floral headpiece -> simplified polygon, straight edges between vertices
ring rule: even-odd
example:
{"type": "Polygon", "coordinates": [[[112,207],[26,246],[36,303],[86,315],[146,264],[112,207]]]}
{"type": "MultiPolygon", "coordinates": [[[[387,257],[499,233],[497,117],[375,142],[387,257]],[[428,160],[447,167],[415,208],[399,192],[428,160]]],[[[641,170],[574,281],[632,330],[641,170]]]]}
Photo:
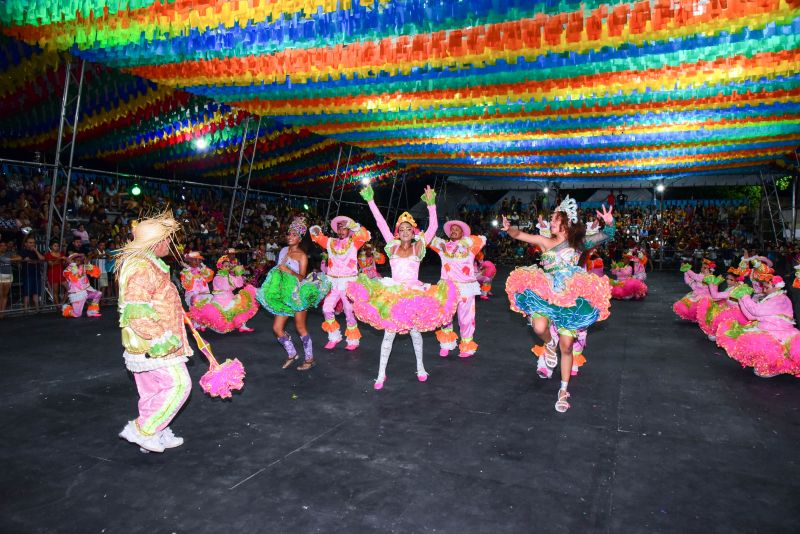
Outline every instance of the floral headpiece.
{"type": "Polygon", "coordinates": [[[567,195],[563,201],[559,205],[555,210],[565,213],[569,222],[574,224],[578,222],[577,210],[578,212],[577,202],[571,198],[567,195]]]}
{"type": "Polygon", "coordinates": [[[289,231],[296,233],[300,238],[304,237],[308,229],[307,224],[304,217],[295,217],[289,226],[289,231]]]}
{"type": "Polygon", "coordinates": [[[702,262],[702,266],[710,269],[713,270],[716,268],[716,263],[712,261],[707,258],[703,258],[702,262]]]}
{"type": "Polygon", "coordinates": [[[399,226],[403,223],[407,223],[411,225],[414,230],[415,228],[415,234],[418,226],[415,220],[411,214],[406,211],[401,214],[397,220],[395,227],[395,233],[399,232],[399,226]]]}
{"type": "Polygon", "coordinates": [[[233,257],[226,255],[222,255],[217,261],[216,265],[217,269],[221,269],[225,262],[229,262],[233,265],[237,265],[238,261],[235,256],[233,257]]]}
{"type": "Polygon", "coordinates": [[[771,280],[772,285],[776,288],[781,289],[785,287],[785,283],[781,276],[777,276],[779,275],[774,275],[771,280]]]}

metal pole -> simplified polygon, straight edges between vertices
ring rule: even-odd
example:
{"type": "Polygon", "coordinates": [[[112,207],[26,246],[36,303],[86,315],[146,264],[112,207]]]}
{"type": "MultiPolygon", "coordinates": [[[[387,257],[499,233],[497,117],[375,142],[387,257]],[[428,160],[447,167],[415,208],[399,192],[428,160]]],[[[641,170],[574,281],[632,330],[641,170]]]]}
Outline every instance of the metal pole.
{"type": "MultiPolygon", "coordinates": [[[[55,202],[58,180],[58,175],[61,164],[60,160],[62,145],[63,130],[65,119],[70,83],[71,61],[66,62],[65,84],[62,99],[60,118],[53,171],[51,183],[51,187],[46,234],[46,241],[48,248],[52,235],[52,228],[54,217],[57,213],[55,206],[55,202]]],[[[60,225],[63,227],[63,220],[60,225]]]]}
{"type": "Polygon", "coordinates": [[[327,208],[326,210],[325,221],[328,221],[331,208],[331,205],[333,201],[336,184],[338,177],[338,171],[340,163],[342,152],[342,146],[340,143],[340,148],[335,171],[334,179],[332,183],[331,191],[329,196],[327,208]]]}
{"type": "Polygon", "coordinates": [[[791,240],[795,241],[796,230],[797,222],[797,206],[796,202],[797,198],[797,183],[800,178],[800,157],[798,157],[798,152],[796,149],[794,153],[798,167],[794,177],[792,195],[792,219],[791,240]]]}
{"type": "Polygon", "coordinates": [[[240,149],[236,173],[234,187],[232,195],[226,229],[226,237],[230,235],[230,231],[233,215],[234,205],[237,193],[242,163],[247,142],[247,136],[249,129],[249,125],[251,117],[249,115],[245,118],[243,136],[240,149]]]}
{"type": "Polygon", "coordinates": [[[242,228],[250,187],[251,176],[257,148],[257,143],[259,138],[262,119],[259,115],[254,144],[251,156],[249,161],[249,165],[247,178],[241,213],[238,228],[236,241],[239,241],[241,234],[242,228]]]}
{"type": "Polygon", "coordinates": [[[70,186],[76,139],[80,110],[80,105],[85,69],[85,61],[81,61],[81,65],[76,99],[74,119],[72,126],[72,138],[70,144],[70,150],[67,169],[66,178],[63,209],[62,212],[62,222],[60,236],[60,248],[63,248],[64,240],[64,235],[66,224],[66,216],[68,201],[68,195],[70,186]]]}
{"type": "Polygon", "coordinates": [[[393,204],[393,200],[397,181],[399,173],[400,172],[396,172],[393,179],[391,193],[390,191],[389,207],[386,215],[388,220],[391,220],[392,216],[393,204]]]}
{"type": "Polygon", "coordinates": [[[351,159],[352,151],[352,144],[349,151],[347,162],[344,173],[343,172],[342,184],[340,192],[339,199],[337,203],[336,216],[340,215],[339,214],[340,206],[342,202],[343,194],[345,188],[346,182],[346,176],[349,169],[349,164],[351,159]]]}

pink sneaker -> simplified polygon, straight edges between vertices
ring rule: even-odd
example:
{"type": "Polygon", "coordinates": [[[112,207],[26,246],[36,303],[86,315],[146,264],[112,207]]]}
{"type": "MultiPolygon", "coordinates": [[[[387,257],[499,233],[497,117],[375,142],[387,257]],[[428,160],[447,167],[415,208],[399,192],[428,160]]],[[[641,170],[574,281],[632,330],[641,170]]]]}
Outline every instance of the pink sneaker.
{"type": "Polygon", "coordinates": [[[577,376],[579,372],[579,368],[577,366],[573,366],[571,369],[571,376],[577,376]]]}
{"type": "Polygon", "coordinates": [[[247,325],[243,325],[239,327],[238,331],[244,333],[250,333],[254,331],[254,329],[246,326],[247,325]]]}
{"type": "Polygon", "coordinates": [[[337,346],[338,342],[336,341],[329,341],[328,343],[324,345],[324,348],[328,350],[332,350],[333,349],[337,346]]]}
{"type": "Polygon", "coordinates": [[[429,376],[427,372],[423,372],[421,373],[417,373],[417,377],[419,381],[420,382],[424,382],[428,379],[428,375],[429,376]]]}
{"type": "Polygon", "coordinates": [[[440,348],[439,355],[441,357],[448,357],[449,355],[449,350],[447,349],[442,348],[441,350],[440,348]]]}
{"type": "Polygon", "coordinates": [[[475,354],[471,352],[460,352],[459,355],[460,358],[469,358],[473,356],[475,354]]]}
{"type": "Polygon", "coordinates": [[[383,378],[385,379],[378,381],[377,379],[375,382],[373,388],[374,386],[374,390],[380,390],[383,388],[386,377],[383,378]]]}
{"type": "MultiPolygon", "coordinates": [[[[355,350],[359,348],[359,345],[357,344],[347,344],[345,348],[346,350],[351,351],[355,350]]],[[[327,349],[327,346],[326,347],[327,349]]]]}

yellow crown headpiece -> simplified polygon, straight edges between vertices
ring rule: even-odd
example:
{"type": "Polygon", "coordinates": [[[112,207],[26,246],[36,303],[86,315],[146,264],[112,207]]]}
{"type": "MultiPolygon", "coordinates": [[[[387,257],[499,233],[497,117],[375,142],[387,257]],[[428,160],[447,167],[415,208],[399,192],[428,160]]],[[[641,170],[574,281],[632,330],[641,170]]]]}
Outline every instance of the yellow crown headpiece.
{"type": "Polygon", "coordinates": [[[398,219],[395,226],[396,232],[401,223],[406,223],[410,224],[413,228],[417,228],[417,223],[413,217],[410,213],[406,211],[401,214],[398,219]]]}

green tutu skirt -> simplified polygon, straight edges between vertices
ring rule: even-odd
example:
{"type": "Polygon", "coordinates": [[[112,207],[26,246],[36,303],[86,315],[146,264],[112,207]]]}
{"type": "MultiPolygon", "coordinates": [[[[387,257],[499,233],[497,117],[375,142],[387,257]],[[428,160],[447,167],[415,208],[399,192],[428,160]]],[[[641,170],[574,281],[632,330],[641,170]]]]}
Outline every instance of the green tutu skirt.
{"type": "Polygon", "coordinates": [[[292,316],[298,313],[317,306],[330,290],[331,284],[329,280],[324,274],[315,272],[311,273],[300,282],[296,277],[277,268],[273,268],[269,272],[264,283],[257,291],[256,298],[263,308],[274,315],[283,316],[292,316]]]}

